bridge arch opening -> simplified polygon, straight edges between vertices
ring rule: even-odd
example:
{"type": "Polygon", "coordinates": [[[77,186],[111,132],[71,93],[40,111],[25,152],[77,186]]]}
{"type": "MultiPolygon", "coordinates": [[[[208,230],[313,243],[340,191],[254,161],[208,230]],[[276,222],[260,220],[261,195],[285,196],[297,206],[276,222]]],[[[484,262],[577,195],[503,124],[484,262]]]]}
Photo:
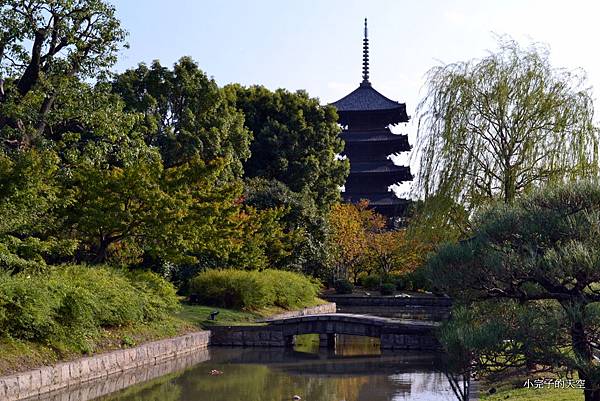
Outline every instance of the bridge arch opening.
{"type": "Polygon", "coordinates": [[[361,336],[341,334],[302,334],[293,336],[293,339],[288,339],[288,341],[293,341],[293,349],[298,352],[309,353],[316,354],[326,349],[338,356],[364,356],[381,355],[382,352],[380,347],[381,343],[380,338],[376,337],[361,336]]]}

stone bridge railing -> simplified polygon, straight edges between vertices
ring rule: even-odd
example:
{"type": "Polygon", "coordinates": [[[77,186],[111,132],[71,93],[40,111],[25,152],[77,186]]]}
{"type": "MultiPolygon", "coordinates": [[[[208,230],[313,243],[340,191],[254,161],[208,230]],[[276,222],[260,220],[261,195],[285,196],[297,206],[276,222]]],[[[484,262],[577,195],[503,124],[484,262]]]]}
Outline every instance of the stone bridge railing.
{"type": "Polygon", "coordinates": [[[434,331],[438,324],[433,322],[413,321],[403,321],[367,315],[339,314],[323,314],[290,318],[272,321],[265,325],[259,326],[211,326],[211,345],[248,346],[264,346],[279,347],[292,346],[294,342],[294,336],[305,334],[321,334],[321,345],[331,347],[334,343],[336,334],[375,337],[380,339],[380,348],[386,349],[423,350],[432,351],[439,350],[439,344],[435,338],[434,331]]]}
{"type": "Polygon", "coordinates": [[[337,312],[355,314],[363,314],[401,319],[412,319],[434,321],[439,321],[446,320],[449,316],[452,305],[452,299],[445,297],[421,294],[388,296],[355,294],[347,295],[327,294],[322,297],[331,302],[335,302],[337,306],[337,312]]]}

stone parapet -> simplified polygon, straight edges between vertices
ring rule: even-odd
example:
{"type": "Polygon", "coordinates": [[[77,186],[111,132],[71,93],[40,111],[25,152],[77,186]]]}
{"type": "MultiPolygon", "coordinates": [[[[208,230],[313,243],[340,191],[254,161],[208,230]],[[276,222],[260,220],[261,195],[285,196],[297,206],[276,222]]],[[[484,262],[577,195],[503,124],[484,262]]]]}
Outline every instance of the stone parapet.
{"type": "Polygon", "coordinates": [[[312,307],[309,307],[298,310],[290,311],[275,315],[271,316],[266,319],[260,321],[265,322],[301,316],[311,315],[324,314],[336,313],[337,309],[335,302],[329,302],[324,304],[323,304],[312,307]]]}

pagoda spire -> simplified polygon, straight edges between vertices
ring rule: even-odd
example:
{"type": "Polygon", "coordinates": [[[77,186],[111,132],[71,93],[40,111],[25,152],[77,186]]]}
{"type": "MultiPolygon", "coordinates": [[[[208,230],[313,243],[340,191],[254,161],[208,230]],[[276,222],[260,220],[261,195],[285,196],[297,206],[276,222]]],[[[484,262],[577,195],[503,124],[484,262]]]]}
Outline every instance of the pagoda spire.
{"type": "Polygon", "coordinates": [[[362,70],[363,72],[362,76],[363,80],[361,85],[370,85],[369,78],[369,44],[368,35],[367,22],[367,18],[365,18],[364,25],[363,53],[363,66],[362,70]]]}

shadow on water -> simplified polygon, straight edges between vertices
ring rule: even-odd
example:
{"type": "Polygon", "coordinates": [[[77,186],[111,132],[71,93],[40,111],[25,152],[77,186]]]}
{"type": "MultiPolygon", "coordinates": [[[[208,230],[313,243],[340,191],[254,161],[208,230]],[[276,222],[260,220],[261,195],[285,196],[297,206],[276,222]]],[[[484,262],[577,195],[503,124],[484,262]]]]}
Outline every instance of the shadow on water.
{"type": "Polygon", "coordinates": [[[294,349],[268,348],[241,348],[219,347],[206,350],[159,365],[130,372],[58,393],[35,398],[40,401],[85,401],[93,399],[100,401],[273,401],[291,400],[295,394],[308,401],[431,401],[456,400],[446,377],[440,369],[440,355],[409,352],[380,353],[378,345],[373,339],[340,338],[335,351],[318,348],[318,338],[312,338],[300,339],[294,349]],[[214,376],[209,374],[213,369],[224,373],[214,376]]]}

